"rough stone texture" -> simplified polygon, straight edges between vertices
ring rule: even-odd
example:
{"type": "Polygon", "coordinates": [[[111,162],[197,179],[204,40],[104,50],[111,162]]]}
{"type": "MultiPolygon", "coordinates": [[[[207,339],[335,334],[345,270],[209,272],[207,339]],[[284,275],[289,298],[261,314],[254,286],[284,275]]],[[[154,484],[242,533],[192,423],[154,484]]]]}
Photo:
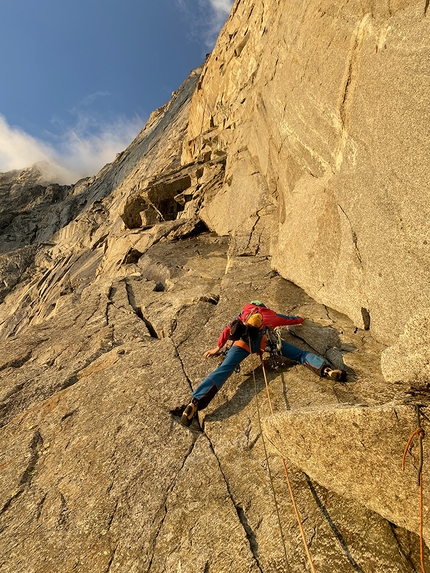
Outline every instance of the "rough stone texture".
{"type": "MultiPolygon", "coordinates": [[[[95,176],[66,187],[45,180],[40,166],[0,175],[0,569],[8,573],[137,573],[222,572],[301,573],[309,568],[278,452],[283,452],[305,534],[317,573],[386,572],[416,573],[419,569],[417,443],[412,443],[404,473],[399,469],[407,438],[417,425],[415,407],[421,404],[423,430],[428,431],[428,215],[428,177],[426,172],[428,32],[427,4],[410,2],[370,3],[289,2],[238,0],[213,52],[201,69],[194,70],[166,105],[155,111],[133,143],[95,176]],[[280,312],[305,316],[304,325],[282,329],[283,339],[320,355],[349,374],[346,384],[319,378],[305,368],[287,361],[276,371],[263,366],[257,356],[249,357],[188,429],[168,412],[189,400],[191,392],[218,362],[201,357],[244,304],[256,297],[280,312]],[[266,399],[265,376],[268,380],[274,416],[266,399]]],[[[425,485],[424,532],[429,539],[429,509],[425,485]]]]}
{"type": "Polygon", "coordinates": [[[430,38],[426,3],[415,1],[354,3],[321,1],[281,3],[273,0],[262,2],[237,1],[212,53],[205,66],[193,100],[183,162],[213,153],[228,152],[224,192],[204,207],[209,227],[221,233],[238,231],[264,205],[277,204],[277,215],[266,223],[272,227],[273,240],[271,248],[274,269],[303,288],[313,297],[348,315],[361,328],[370,322],[379,339],[392,343],[411,317],[430,308],[428,277],[430,254],[428,227],[430,198],[427,163],[430,38]],[[241,205],[239,213],[228,206],[241,205]]]}
{"type": "MultiPolygon", "coordinates": [[[[366,363],[379,355],[380,347],[367,331],[358,331],[347,318],[314,302],[303,291],[271,271],[269,261],[261,257],[227,257],[227,242],[207,233],[151,246],[146,253],[145,272],[155,272],[163,260],[162,278],[168,288],[156,289],[156,280],[138,276],[100,280],[84,288],[81,293],[71,292],[60,296],[51,317],[0,344],[2,401],[0,517],[1,523],[1,569],[9,573],[50,570],[75,571],[192,571],[304,571],[308,567],[278,454],[262,436],[259,422],[270,415],[259,358],[250,356],[200,417],[201,431],[197,421],[187,430],[167,410],[188,400],[190,392],[217,361],[201,359],[203,351],[214,343],[220,329],[247,299],[258,297],[276,309],[307,316],[300,339],[283,328],[283,337],[308,349],[305,338],[321,350],[335,342],[351,378],[347,384],[323,381],[301,366],[289,365],[267,373],[275,411],[333,408],[340,404],[372,404],[395,399],[394,387],[386,385],[379,369],[366,363]]],[[[415,572],[418,561],[418,539],[404,529],[336,491],[343,471],[332,473],[336,487],[326,489],[312,476],[290,465],[290,477],[315,565],[322,572],[376,571],[415,572]]],[[[404,437],[396,425],[380,439],[385,446],[404,437]]],[[[341,439],[343,449],[350,450],[352,441],[341,439]]],[[[342,421],[337,421],[340,437],[344,438],[342,421]]],[[[369,462],[375,458],[369,446],[369,462]]]]}
{"type": "MultiPolygon", "coordinates": [[[[300,409],[293,412],[278,414],[265,421],[264,426],[268,440],[282,456],[287,458],[320,484],[344,497],[350,497],[383,516],[390,521],[419,533],[419,490],[417,482],[417,469],[419,465],[418,440],[413,443],[405,462],[405,470],[402,472],[402,458],[404,449],[412,432],[417,426],[417,415],[414,407],[403,405],[386,404],[376,407],[333,407],[313,409],[300,409]],[[349,447],[345,449],[345,434],[348,438],[349,447]]],[[[424,526],[424,536],[428,541],[430,530],[427,522],[424,526]]],[[[424,456],[428,456],[428,449],[424,447],[424,456]]],[[[424,408],[421,415],[429,414],[424,408]]]]}
{"type": "Polygon", "coordinates": [[[410,383],[411,389],[426,394],[430,388],[430,314],[421,314],[413,317],[406,326],[405,331],[399,338],[396,344],[386,349],[381,356],[381,364],[383,373],[386,380],[393,383],[410,383]]]}

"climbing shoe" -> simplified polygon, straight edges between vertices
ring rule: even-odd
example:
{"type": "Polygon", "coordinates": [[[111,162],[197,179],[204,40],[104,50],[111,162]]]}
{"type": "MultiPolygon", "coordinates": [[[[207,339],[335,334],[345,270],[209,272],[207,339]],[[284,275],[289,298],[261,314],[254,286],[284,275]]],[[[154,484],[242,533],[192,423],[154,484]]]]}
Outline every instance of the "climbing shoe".
{"type": "Polygon", "coordinates": [[[326,377],[334,380],[341,381],[346,381],[346,371],[335,369],[331,369],[330,367],[326,367],[323,372],[323,377],[326,377]]]}
{"type": "Polygon", "coordinates": [[[182,414],[181,419],[181,423],[185,426],[190,426],[191,423],[197,412],[198,408],[198,404],[197,400],[193,399],[186,407],[182,414]]]}

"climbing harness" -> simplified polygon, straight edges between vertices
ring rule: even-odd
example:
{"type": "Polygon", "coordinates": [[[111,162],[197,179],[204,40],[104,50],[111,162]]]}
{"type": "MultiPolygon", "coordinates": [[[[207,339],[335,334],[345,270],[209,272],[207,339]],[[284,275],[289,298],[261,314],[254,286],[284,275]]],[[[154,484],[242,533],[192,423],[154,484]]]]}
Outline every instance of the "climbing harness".
{"type": "MultiPolygon", "coordinates": [[[[234,326],[238,327],[230,338],[229,345],[219,352],[219,365],[223,362],[231,346],[238,346],[244,349],[250,354],[257,353],[261,356],[264,352],[269,354],[268,364],[272,369],[277,369],[283,364],[282,347],[282,341],[279,327],[274,329],[267,326],[261,329],[256,330],[253,334],[254,338],[248,334],[246,330],[242,330],[241,328],[247,329],[240,320],[236,320],[234,326]],[[244,341],[247,337],[248,342],[244,341]]],[[[240,364],[235,366],[234,372],[240,372],[240,364]]]]}
{"type": "Polygon", "coordinates": [[[252,340],[248,339],[249,344],[245,342],[245,341],[241,339],[237,340],[233,343],[233,346],[238,346],[244,349],[251,354],[256,352],[260,354],[261,354],[265,351],[266,345],[266,335],[264,334],[259,342],[259,347],[257,352],[255,348],[255,347],[251,346],[251,341],[252,340]]]}
{"type": "Polygon", "coordinates": [[[426,573],[424,561],[424,550],[423,527],[423,478],[422,474],[423,464],[423,440],[425,436],[425,432],[421,426],[421,418],[420,405],[416,405],[417,419],[417,427],[411,434],[405,447],[402,459],[402,470],[405,471],[405,461],[407,453],[414,437],[418,435],[419,441],[419,466],[417,471],[418,483],[420,490],[419,496],[420,518],[419,532],[420,542],[420,556],[421,572],[426,573]]]}
{"type": "MultiPolygon", "coordinates": [[[[289,571],[290,570],[282,527],[278,505],[274,488],[273,479],[271,474],[267,451],[261,421],[258,398],[255,372],[253,369],[253,374],[255,394],[260,431],[262,438],[267,467],[269,472],[269,476],[276,509],[285,556],[286,563],[289,571]]],[[[302,539],[312,573],[315,573],[313,562],[309,551],[302,523],[294,496],[286,464],[284,457],[281,457],[282,463],[287,484],[294,511],[300,531],[302,539]]],[[[270,410],[272,415],[274,414],[265,368],[261,353],[259,353],[260,358],[270,410]]],[[[251,341],[249,339],[249,346],[251,345],[251,341]]]]}

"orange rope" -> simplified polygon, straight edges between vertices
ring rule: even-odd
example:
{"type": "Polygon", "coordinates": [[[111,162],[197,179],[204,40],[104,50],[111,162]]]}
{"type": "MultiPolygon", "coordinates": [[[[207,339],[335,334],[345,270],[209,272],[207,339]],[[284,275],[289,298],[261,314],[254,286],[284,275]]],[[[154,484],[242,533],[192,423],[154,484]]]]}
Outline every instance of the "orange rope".
{"type": "Polygon", "coordinates": [[[402,470],[405,471],[405,461],[408,450],[411,443],[414,437],[418,435],[420,442],[420,448],[419,452],[420,456],[420,463],[418,471],[418,483],[420,490],[419,509],[420,507],[420,523],[419,527],[420,547],[420,556],[421,572],[426,573],[425,565],[424,560],[424,550],[423,527],[423,523],[424,519],[423,514],[423,483],[422,468],[423,464],[422,449],[422,441],[425,435],[424,430],[420,427],[414,430],[414,431],[409,438],[407,443],[405,447],[402,459],[402,470]]]}
{"type": "MultiPolygon", "coordinates": [[[[312,573],[315,573],[315,570],[306,539],[302,523],[293,492],[290,481],[286,464],[284,457],[281,457],[284,470],[286,480],[292,503],[300,531],[306,554],[308,558],[312,573]]],[[[260,357],[265,383],[270,409],[272,415],[274,414],[266,373],[263,361],[261,355],[260,357]]]]}
{"type": "Polygon", "coordinates": [[[274,498],[276,512],[284,551],[286,565],[289,573],[290,569],[285,541],[284,533],[283,532],[278,503],[269,462],[267,450],[264,435],[262,428],[259,406],[259,402],[258,397],[256,380],[255,376],[255,372],[253,371],[254,384],[256,404],[257,404],[257,412],[260,431],[265,455],[268,472],[273,496],[274,498]]]}
{"type": "Polygon", "coordinates": [[[413,439],[416,435],[420,435],[420,438],[424,437],[423,429],[419,427],[411,434],[405,447],[402,459],[402,469],[404,472],[405,468],[405,459],[410,445],[413,439]]]}

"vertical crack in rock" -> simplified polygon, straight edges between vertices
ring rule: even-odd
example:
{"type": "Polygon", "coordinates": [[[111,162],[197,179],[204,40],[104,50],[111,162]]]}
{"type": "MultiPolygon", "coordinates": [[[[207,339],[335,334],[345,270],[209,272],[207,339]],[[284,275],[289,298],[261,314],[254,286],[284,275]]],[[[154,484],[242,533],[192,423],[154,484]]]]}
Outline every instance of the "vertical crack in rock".
{"type": "Polygon", "coordinates": [[[143,321],[149,332],[151,337],[158,339],[160,338],[157,333],[156,330],[150,321],[144,316],[141,308],[136,305],[135,297],[132,286],[126,278],[125,283],[126,291],[128,302],[133,311],[139,319],[143,321]]]}
{"type": "Polygon", "coordinates": [[[140,308],[136,310],[136,315],[143,321],[149,332],[151,337],[154,338],[158,339],[160,338],[152,324],[143,314],[140,308]]]}
{"type": "Polygon", "coordinates": [[[356,85],[358,80],[360,60],[362,47],[365,39],[366,32],[370,26],[369,21],[372,15],[368,12],[358,24],[353,33],[351,40],[352,45],[347,58],[343,86],[341,92],[340,102],[338,110],[340,133],[340,139],[335,156],[335,168],[337,172],[340,168],[343,161],[343,155],[347,140],[349,131],[350,113],[356,85]]]}
{"type": "Polygon", "coordinates": [[[136,301],[132,285],[131,285],[129,280],[125,279],[125,286],[127,297],[128,303],[135,313],[137,308],[136,301]]]}
{"type": "MultiPolygon", "coordinates": [[[[417,569],[416,569],[412,560],[411,555],[406,553],[399,539],[396,531],[397,527],[396,525],[390,522],[388,522],[391,531],[399,552],[402,557],[403,557],[405,561],[410,567],[411,572],[417,573],[417,569]]],[[[408,532],[410,536],[410,534],[412,533],[408,532]]]]}
{"type": "Polygon", "coordinates": [[[25,489],[30,487],[35,469],[40,456],[40,452],[43,447],[43,439],[38,429],[34,434],[29,446],[30,452],[30,459],[20,479],[16,490],[0,510],[0,516],[4,514],[9,509],[13,502],[19,498],[24,493],[25,489]]]}
{"type": "Polygon", "coordinates": [[[324,309],[328,320],[330,320],[333,324],[334,322],[334,321],[332,317],[330,316],[329,309],[326,305],[324,305],[324,309]]]}
{"type": "MultiPolygon", "coordinates": [[[[312,528],[312,532],[307,543],[308,544],[308,548],[311,549],[312,547],[313,542],[317,534],[317,529],[315,526],[312,528]]],[[[307,520],[305,519],[304,518],[303,523],[307,520]]]]}
{"type": "Polygon", "coordinates": [[[65,526],[70,512],[68,508],[68,505],[66,500],[63,494],[60,491],[61,505],[59,515],[57,522],[58,526],[62,527],[65,526]]]}
{"type": "Polygon", "coordinates": [[[171,484],[167,490],[163,501],[158,512],[158,514],[162,513],[162,517],[152,540],[151,545],[151,556],[149,564],[147,569],[147,573],[150,573],[155,554],[156,545],[158,537],[166,519],[168,511],[167,505],[169,496],[175,488],[176,484],[183,469],[185,465],[187,460],[193,452],[197,439],[193,433],[193,441],[188,451],[184,456],[183,462],[182,464],[174,476],[171,484]]]}
{"type": "Polygon", "coordinates": [[[171,341],[174,347],[176,355],[181,365],[182,370],[185,377],[189,385],[191,391],[193,390],[191,381],[187,374],[185,367],[185,365],[181,357],[179,350],[179,345],[176,345],[172,338],[171,341]]]}
{"type": "Polygon", "coordinates": [[[350,551],[341,533],[332,519],[327,509],[324,504],[319,497],[312,482],[310,478],[307,474],[303,472],[307,483],[313,497],[317,505],[328,524],[334,535],[341,547],[344,554],[353,568],[357,573],[364,573],[362,569],[359,565],[355,560],[350,551]]]}
{"type": "Polygon", "coordinates": [[[342,212],[345,216],[348,222],[351,232],[352,240],[356,256],[362,266],[363,263],[360,251],[358,247],[358,240],[357,235],[352,226],[351,220],[345,211],[339,203],[338,207],[342,212]]]}
{"type": "Polygon", "coordinates": [[[364,330],[369,330],[370,328],[370,314],[368,310],[366,308],[362,307],[361,309],[361,313],[362,317],[364,330]]]}
{"type": "Polygon", "coordinates": [[[354,230],[351,228],[352,237],[355,250],[357,257],[359,260],[362,265],[362,260],[360,252],[358,248],[358,239],[356,234],[354,230]]]}
{"type": "MultiPolygon", "coordinates": [[[[251,244],[253,239],[254,233],[259,222],[260,222],[260,217],[258,210],[255,214],[256,218],[256,220],[252,227],[250,232],[248,242],[246,246],[245,250],[246,252],[249,248],[251,251],[251,244]]],[[[254,248],[253,256],[257,256],[260,248],[260,238],[262,237],[258,237],[257,241],[257,245],[254,248]]]]}
{"type": "Polygon", "coordinates": [[[107,565],[107,568],[105,573],[109,573],[116,555],[116,554],[119,544],[117,544],[114,549],[110,559],[107,565]]]}
{"type": "MultiPolygon", "coordinates": [[[[109,309],[111,305],[116,309],[126,314],[133,314],[143,321],[151,337],[159,339],[160,338],[151,322],[145,318],[140,307],[136,306],[134,294],[131,286],[126,279],[124,282],[125,288],[125,292],[127,296],[127,301],[129,308],[122,303],[119,307],[114,301],[114,295],[117,290],[112,284],[107,295],[108,300],[105,311],[105,316],[107,325],[110,326],[109,315],[109,309]]],[[[112,336],[112,342],[114,342],[115,337],[113,331],[112,336]]]]}
{"type": "Polygon", "coordinates": [[[33,475],[35,468],[40,456],[40,452],[43,447],[43,439],[38,429],[33,436],[32,440],[29,446],[31,453],[29,462],[26,468],[21,477],[19,484],[20,487],[30,487],[33,475]]]}
{"type": "Polygon", "coordinates": [[[36,509],[36,519],[38,522],[40,518],[43,510],[44,505],[46,500],[47,494],[44,494],[44,495],[40,501],[38,503],[36,509]]]}
{"type": "Polygon", "coordinates": [[[110,326],[109,315],[109,307],[114,304],[113,302],[113,298],[114,288],[112,284],[109,287],[107,294],[107,301],[105,307],[105,316],[106,326],[110,326]]]}
{"type": "Polygon", "coordinates": [[[220,461],[216,453],[212,443],[208,435],[205,432],[205,437],[207,438],[210,448],[217,462],[221,474],[224,480],[228,494],[236,511],[238,518],[244,530],[252,555],[260,572],[264,573],[259,561],[258,550],[258,545],[255,534],[246,517],[245,512],[241,504],[235,501],[230,489],[228,481],[222,469],[220,461]]]}
{"type": "MultiPolygon", "coordinates": [[[[0,510],[0,516],[2,516],[9,508],[14,501],[19,497],[20,497],[23,492],[23,490],[17,490],[4,505],[0,510]]],[[[3,530],[3,528],[0,528],[0,535],[3,530]]]]}
{"type": "MultiPolygon", "coordinates": [[[[116,514],[119,503],[119,499],[117,499],[115,505],[107,523],[106,530],[107,531],[109,531],[116,514]]],[[[114,548],[109,560],[107,564],[107,569],[106,567],[105,573],[109,573],[116,555],[117,550],[119,545],[119,543],[117,543],[114,548]]],[[[113,484],[113,481],[109,489],[108,487],[107,494],[110,490],[113,484]]]]}
{"type": "Polygon", "coordinates": [[[119,499],[117,499],[111,515],[107,524],[107,530],[109,531],[111,527],[113,521],[115,517],[118,507],[119,503],[119,499]]]}

